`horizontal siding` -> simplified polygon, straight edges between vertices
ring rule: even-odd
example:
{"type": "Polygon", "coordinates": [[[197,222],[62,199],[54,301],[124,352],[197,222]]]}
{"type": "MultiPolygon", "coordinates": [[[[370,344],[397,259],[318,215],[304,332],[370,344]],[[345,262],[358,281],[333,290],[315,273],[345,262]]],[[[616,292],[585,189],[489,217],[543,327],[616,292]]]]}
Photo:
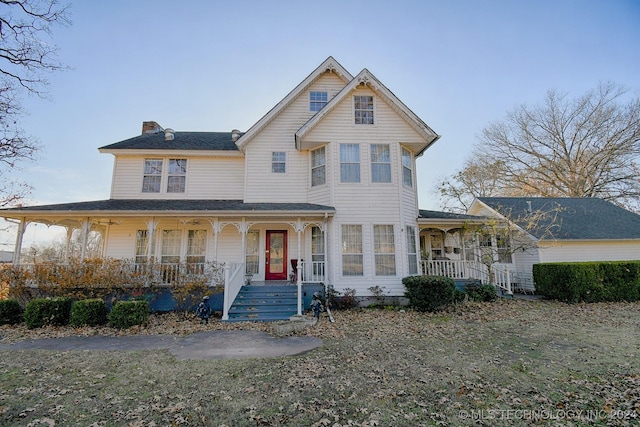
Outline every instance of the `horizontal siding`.
{"type": "Polygon", "coordinates": [[[640,241],[610,241],[570,242],[557,241],[551,246],[540,247],[540,262],[561,262],[584,261],[607,261],[630,260],[640,260],[640,241]]]}
{"type": "MultiPolygon", "coordinates": [[[[242,199],[244,186],[244,158],[208,157],[189,157],[187,164],[186,192],[182,193],[169,193],[165,191],[158,193],[141,193],[145,157],[131,156],[118,156],[115,163],[111,197],[115,199],[242,199]]],[[[166,191],[166,184],[163,180],[163,187],[166,191]]]]}

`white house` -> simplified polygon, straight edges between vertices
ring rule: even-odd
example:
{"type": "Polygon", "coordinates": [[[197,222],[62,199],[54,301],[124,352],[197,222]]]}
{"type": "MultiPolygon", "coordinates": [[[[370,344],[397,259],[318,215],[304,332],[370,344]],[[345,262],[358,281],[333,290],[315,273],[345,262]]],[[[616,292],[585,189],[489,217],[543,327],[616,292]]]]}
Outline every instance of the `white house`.
{"type": "Polygon", "coordinates": [[[183,132],[161,127],[157,122],[143,122],[141,135],[100,148],[99,152],[115,156],[110,197],[106,200],[4,209],[0,216],[20,221],[14,261],[18,265],[24,229],[33,222],[66,226],[69,237],[74,228],[102,233],[103,257],[134,259],[140,263],[153,259],[167,265],[182,261],[193,265],[213,261],[227,265],[227,297],[232,302],[247,274],[255,282],[288,281],[325,283],[340,291],[353,288],[359,296],[370,295],[369,287],[380,286],[388,295],[404,295],[401,278],[420,272],[416,160],[440,137],[365,68],[354,77],[330,56],[246,132],[183,132]]]}

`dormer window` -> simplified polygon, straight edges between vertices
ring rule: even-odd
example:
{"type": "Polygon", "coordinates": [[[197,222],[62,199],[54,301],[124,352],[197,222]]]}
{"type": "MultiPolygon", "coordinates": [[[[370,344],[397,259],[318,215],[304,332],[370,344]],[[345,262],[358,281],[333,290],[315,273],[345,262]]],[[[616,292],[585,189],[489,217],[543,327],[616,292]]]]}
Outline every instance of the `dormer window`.
{"type": "Polygon", "coordinates": [[[315,112],[320,110],[327,104],[328,100],[328,92],[311,91],[310,94],[310,111],[315,112]]]}
{"type": "Polygon", "coordinates": [[[373,96],[354,96],[354,124],[374,124],[374,113],[373,96]]]}

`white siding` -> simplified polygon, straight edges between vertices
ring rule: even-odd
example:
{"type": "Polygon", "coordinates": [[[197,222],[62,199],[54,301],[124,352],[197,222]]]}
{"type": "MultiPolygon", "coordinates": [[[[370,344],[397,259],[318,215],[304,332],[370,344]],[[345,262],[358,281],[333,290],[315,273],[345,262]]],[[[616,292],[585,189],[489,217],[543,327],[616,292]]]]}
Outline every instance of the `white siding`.
{"type": "MultiPolygon", "coordinates": [[[[118,156],[115,163],[111,197],[115,199],[243,199],[244,159],[240,157],[187,157],[186,191],[182,193],[167,193],[163,190],[159,193],[145,193],[141,192],[145,158],[162,158],[158,156],[118,156]]],[[[163,180],[163,189],[166,190],[166,184],[163,180]]],[[[178,156],[172,156],[169,158],[178,158],[178,156]]]]}
{"type": "Polygon", "coordinates": [[[640,260],[640,241],[631,241],[600,241],[568,242],[558,241],[548,245],[541,244],[540,253],[540,262],[562,262],[585,261],[610,261],[633,260],[640,260]]]}

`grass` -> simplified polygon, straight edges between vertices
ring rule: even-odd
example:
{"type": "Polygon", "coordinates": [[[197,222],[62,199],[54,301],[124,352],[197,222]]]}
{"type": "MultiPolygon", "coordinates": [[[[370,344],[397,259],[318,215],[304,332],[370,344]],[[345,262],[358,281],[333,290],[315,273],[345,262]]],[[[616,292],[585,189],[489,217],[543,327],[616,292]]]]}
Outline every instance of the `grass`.
{"type": "MultiPolygon", "coordinates": [[[[323,338],[323,347],[304,355],[273,359],[176,361],[168,351],[102,352],[0,351],[0,425],[164,426],[169,425],[208,426],[450,426],[473,425],[637,425],[640,421],[640,304],[611,304],[569,305],[549,302],[500,301],[495,303],[469,303],[444,313],[428,314],[377,309],[334,312],[336,324],[325,319],[305,333],[323,338]]],[[[214,322],[210,328],[226,326],[214,322]]],[[[265,327],[249,324],[237,327],[265,327]]]]}

